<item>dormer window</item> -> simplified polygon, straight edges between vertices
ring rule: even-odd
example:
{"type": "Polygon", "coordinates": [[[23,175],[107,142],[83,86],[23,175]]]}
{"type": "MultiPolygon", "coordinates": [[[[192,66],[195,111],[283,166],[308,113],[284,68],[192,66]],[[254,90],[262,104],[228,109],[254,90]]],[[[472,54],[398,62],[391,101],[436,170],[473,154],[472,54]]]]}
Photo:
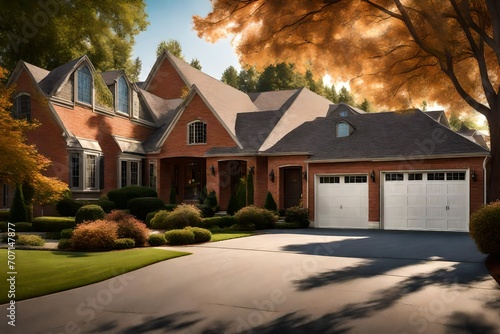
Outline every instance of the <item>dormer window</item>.
{"type": "Polygon", "coordinates": [[[341,117],[345,117],[348,116],[348,112],[346,111],[341,111],[340,114],[341,117]]]}
{"type": "Polygon", "coordinates": [[[349,124],[345,122],[338,122],[336,128],[336,136],[337,138],[349,136],[351,132],[351,128],[349,124]]]}
{"type": "Polygon", "coordinates": [[[93,82],[91,73],[88,66],[84,66],[78,70],[78,84],[77,82],[78,100],[80,102],[85,103],[90,105],[92,102],[92,82],[93,82]]]}
{"type": "Polygon", "coordinates": [[[206,123],[205,123],[201,121],[195,121],[188,124],[188,144],[203,144],[207,142],[206,130],[207,128],[206,123]]]}
{"type": "Polygon", "coordinates": [[[124,76],[120,76],[118,80],[118,84],[117,105],[117,111],[122,113],[129,114],[129,88],[125,79],[124,76]]]}
{"type": "Polygon", "coordinates": [[[29,121],[31,120],[31,110],[30,95],[26,93],[20,93],[14,100],[12,112],[12,117],[16,119],[25,119],[29,121]]]}

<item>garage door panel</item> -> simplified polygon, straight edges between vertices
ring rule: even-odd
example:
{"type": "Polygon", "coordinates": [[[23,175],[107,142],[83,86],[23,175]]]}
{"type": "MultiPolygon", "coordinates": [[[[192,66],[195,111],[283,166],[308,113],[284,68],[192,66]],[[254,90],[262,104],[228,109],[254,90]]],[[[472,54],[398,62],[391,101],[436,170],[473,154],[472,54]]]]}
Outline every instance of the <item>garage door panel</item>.
{"type": "Polygon", "coordinates": [[[383,226],[387,229],[443,230],[468,231],[469,197],[469,184],[465,177],[465,172],[425,172],[417,172],[422,175],[418,180],[414,176],[410,179],[410,173],[401,173],[404,177],[394,178],[394,174],[383,178],[383,226]]]}

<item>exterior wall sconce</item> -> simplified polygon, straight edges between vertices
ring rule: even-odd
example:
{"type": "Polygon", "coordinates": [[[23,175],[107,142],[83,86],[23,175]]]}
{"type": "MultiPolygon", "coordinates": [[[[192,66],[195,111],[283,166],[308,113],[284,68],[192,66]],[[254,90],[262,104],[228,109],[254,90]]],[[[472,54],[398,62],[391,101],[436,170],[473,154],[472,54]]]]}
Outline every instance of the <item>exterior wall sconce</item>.
{"type": "Polygon", "coordinates": [[[215,176],[216,175],[216,171],[214,166],[212,163],[212,167],[211,165],[210,169],[212,176],[215,176]]]}
{"type": "Polygon", "coordinates": [[[250,166],[249,169],[249,173],[253,175],[254,175],[255,171],[255,167],[254,166],[250,166]]]}
{"type": "Polygon", "coordinates": [[[370,177],[373,183],[374,181],[375,183],[375,173],[373,169],[370,173],[370,177]]]}
{"type": "Polygon", "coordinates": [[[471,171],[471,178],[475,183],[477,179],[475,170],[473,168],[471,171]]]}
{"type": "Polygon", "coordinates": [[[302,173],[304,179],[307,179],[307,170],[304,170],[302,173]]]}
{"type": "Polygon", "coordinates": [[[275,178],[274,170],[272,169],[270,173],[269,172],[269,177],[271,182],[274,182],[275,178]]]}

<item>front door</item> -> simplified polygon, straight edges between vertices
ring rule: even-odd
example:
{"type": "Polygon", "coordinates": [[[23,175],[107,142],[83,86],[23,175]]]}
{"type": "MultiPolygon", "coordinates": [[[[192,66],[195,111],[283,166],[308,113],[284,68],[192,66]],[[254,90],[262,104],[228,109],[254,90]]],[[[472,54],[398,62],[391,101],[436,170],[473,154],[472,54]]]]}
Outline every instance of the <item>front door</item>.
{"type": "Polygon", "coordinates": [[[299,206],[302,198],[302,167],[288,167],[283,169],[283,203],[285,209],[291,207],[295,206],[299,206]]]}

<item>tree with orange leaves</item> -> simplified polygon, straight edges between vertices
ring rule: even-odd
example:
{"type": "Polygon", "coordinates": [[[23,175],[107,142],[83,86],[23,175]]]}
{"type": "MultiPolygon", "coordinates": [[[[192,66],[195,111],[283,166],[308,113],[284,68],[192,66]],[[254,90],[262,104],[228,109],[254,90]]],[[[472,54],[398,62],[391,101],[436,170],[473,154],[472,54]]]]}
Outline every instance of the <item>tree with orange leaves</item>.
{"type": "Polygon", "coordinates": [[[0,155],[1,159],[0,168],[0,183],[9,184],[16,184],[20,190],[20,185],[27,183],[33,188],[33,201],[41,205],[45,205],[59,200],[68,189],[67,184],[55,178],[46,177],[42,173],[47,169],[50,164],[50,160],[38,153],[36,147],[26,143],[26,133],[37,126],[36,122],[29,122],[26,120],[19,120],[12,118],[11,113],[13,87],[5,87],[4,82],[6,75],[6,71],[0,67],[0,134],[0,155]]]}
{"type": "Polygon", "coordinates": [[[213,0],[213,10],[205,18],[194,16],[194,26],[200,36],[212,42],[232,33],[233,41],[242,63],[265,66],[268,59],[292,62],[299,66],[312,66],[315,73],[327,73],[340,80],[349,81],[352,88],[363,87],[363,94],[380,108],[408,108],[426,100],[446,106],[455,112],[475,110],[485,116],[489,124],[491,144],[491,175],[488,186],[488,200],[500,199],[500,2],[493,0],[334,0],[311,1],[293,0],[284,2],[279,0],[213,0]]]}

